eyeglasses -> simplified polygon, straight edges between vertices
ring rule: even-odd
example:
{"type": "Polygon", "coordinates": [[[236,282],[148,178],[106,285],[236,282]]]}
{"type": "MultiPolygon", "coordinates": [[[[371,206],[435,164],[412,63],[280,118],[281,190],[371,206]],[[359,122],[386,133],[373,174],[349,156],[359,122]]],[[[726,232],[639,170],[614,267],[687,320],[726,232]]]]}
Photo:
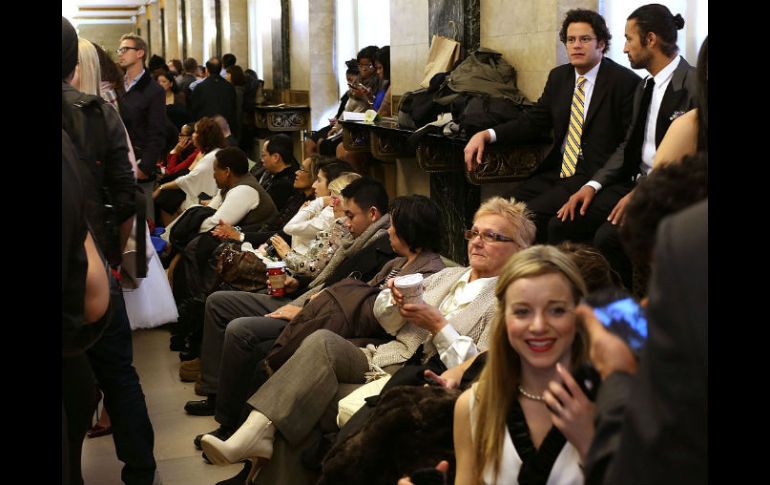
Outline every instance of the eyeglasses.
{"type": "Polygon", "coordinates": [[[569,45],[573,45],[579,41],[582,44],[587,44],[596,39],[598,38],[596,37],[586,35],[584,36],[577,37],[571,36],[567,37],[566,40],[566,44],[569,45]]]}
{"type": "Polygon", "coordinates": [[[138,48],[134,47],[121,47],[116,50],[117,55],[118,54],[124,54],[129,50],[139,50],[138,48]]]}
{"type": "Polygon", "coordinates": [[[370,70],[374,69],[374,66],[371,64],[358,64],[359,70],[370,70]]]}
{"type": "Polygon", "coordinates": [[[494,241],[503,242],[515,242],[512,238],[488,231],[483,233],[477,230],[466,230],[464,233],[464,238],[469,241],[470,241],[479,236],[483,242],[487,243],[496,242],[494,241]]]}

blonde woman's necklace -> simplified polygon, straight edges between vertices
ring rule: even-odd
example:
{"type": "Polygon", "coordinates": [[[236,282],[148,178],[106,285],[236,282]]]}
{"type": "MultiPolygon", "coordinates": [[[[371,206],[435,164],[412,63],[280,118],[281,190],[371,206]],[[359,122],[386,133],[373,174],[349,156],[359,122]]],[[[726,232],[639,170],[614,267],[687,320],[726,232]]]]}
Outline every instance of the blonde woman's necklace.
{"type": "Polygon", "coordinates": [[[544,399],[541,394],[540,396],[530,393],[524,389],[520,384],[518,388],[519,393],[524,396],[524,397],[535,401],[544,402],[544,399]]]}

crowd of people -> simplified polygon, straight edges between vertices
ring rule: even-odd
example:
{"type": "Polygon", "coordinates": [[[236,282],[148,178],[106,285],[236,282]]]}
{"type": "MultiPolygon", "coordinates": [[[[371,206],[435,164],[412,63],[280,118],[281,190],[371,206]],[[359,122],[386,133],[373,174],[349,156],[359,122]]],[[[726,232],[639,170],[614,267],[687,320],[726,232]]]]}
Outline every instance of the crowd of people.
{"type": "Polygon", "coordinates": [[[219,484],[420,483],[492,484],[501,483],[705,483],[708,469],[707,394],[708,37],[701,47],[696,69],[678,54],[677,35],[685,21],[660,4],[636,8],[626,19],[624,50],[633,68],[646,70],[644,79],[605,56],[613,36],[599,13],[578,8],[566,12],[559,34],[569,62],[551,70],[539,101],[520,117],[471,135],[464,149],[466,170],[477,170],[489,144],[515,144],[552,137],[553,145],[532,176],[480,204],[467,231],[467,265],[440,257],[446,235],[440,206],[424,195],[389,196],[382,181],[365,174],[363,163],[339,144],[340,112],[374,109],[390,115],[390,48],[366,47],[347,63],[348,88],[330,125],[305,140],[305,160],[296,160],[291,137],[275,133],[262,144],[260,161],[250,164],[254,130],[248,121],[261,82],[230,53],[199,66],[195,59],[147,59],[147,45],[139,35],[124,34],[117,49],[117,63],[99,46],[79,37],[62,17],[62,220],[62,279],[63,483],[81,484],[80,453],[84,436],[112,433],[126,484],[161,484],[153,452],[154,436],[138,376],[132,365],[131,328],[119,282],[122,249],[139,224],[137,207],[145,208],[149,228],[164,227],[165,248],[160,254],[180,317],[171,328],[170,349],[180,352],[180,380],[193,382],[202,400],[189,401],[180,412],[214,417],[219,427],[189,440],[212,465],[245,463],[238,475],[219,484]],[[648,337],[640,356],[604,326],[586,301],[611,289],[640,297],[648,319],[648,337]],[[257,279],[247,289],[222,279],[221,253],[232,247],[283,263],[289,272],[279,293],[257,279]],[[396,282],[398,276],[421,275],[421,297],[413,301],[396,282]],[[92,427],[94,404],[104,395],[104,413],[92,427]]]}

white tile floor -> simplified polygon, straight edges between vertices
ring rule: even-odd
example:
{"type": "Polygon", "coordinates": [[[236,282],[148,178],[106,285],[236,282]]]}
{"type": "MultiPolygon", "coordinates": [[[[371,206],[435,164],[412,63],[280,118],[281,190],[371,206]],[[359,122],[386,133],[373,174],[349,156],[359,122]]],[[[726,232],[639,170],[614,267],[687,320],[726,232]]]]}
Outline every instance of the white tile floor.
{"type": "MultiPolygon", "coordinates": [[[[201,452],[195,449],[193,442],[195,435],[215,429],[217,425],[213,418],[186,415],[183,408],[187,400],[202,399],[194,394],[193,383],[181,383],[178,375],[179,363],[178,354],[169,350],[169,331],[162,329],[136,330],[133,335],[134,351],[134,364],[140,377],[155,435],[155,456],[164,485],[210,485],[233,476],[241,470],[241,464],[222,467],[206,464],[201,457],[201,452]]],[[[91,439],[85,438],[82,456],[83,477],[86,485],[121,485],[120,474],[123,464],[116,457],[112,435],[91,439]]]]}

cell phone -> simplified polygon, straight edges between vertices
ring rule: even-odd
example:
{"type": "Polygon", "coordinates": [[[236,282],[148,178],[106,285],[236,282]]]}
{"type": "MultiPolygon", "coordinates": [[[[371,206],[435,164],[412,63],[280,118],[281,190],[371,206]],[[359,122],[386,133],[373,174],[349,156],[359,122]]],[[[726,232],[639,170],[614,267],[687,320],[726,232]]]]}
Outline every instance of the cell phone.
{"type": "Polygon", "coordinates": [[[594,306],[594,313],[599,321],[608,329],[623,339],[629,346],[634,353],[638,357],[647,339],[647,320],[643,310],[635,300],[630,296],[626,296],[622,298],[614,300],[607,304],[599,306],[594,306]]]}
{"type": "Polygon", "coordinates": [[[601,383],[601,377],[597,370],[589,363],[584,363],[577,367],[572,373],[573,378],[590,401],[595,401],[598,394],[599,387],[601,383]]]}
{"type": "Polygon", "coordinates": [[[271,244],[269,244],[266,248],[265,252],[268,257],[274,258],[278,257],[277,251],[276,251],[275,247],[271,244]]]}

